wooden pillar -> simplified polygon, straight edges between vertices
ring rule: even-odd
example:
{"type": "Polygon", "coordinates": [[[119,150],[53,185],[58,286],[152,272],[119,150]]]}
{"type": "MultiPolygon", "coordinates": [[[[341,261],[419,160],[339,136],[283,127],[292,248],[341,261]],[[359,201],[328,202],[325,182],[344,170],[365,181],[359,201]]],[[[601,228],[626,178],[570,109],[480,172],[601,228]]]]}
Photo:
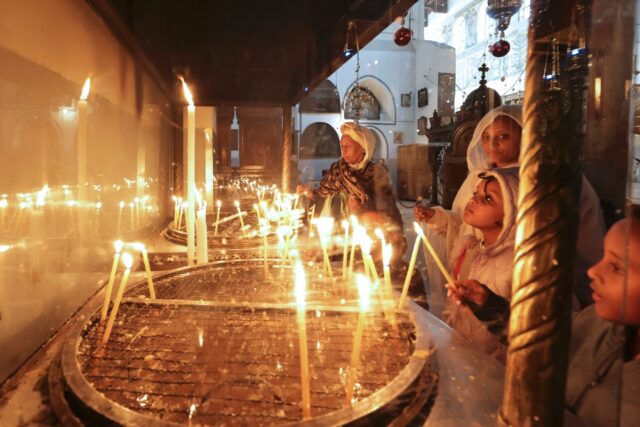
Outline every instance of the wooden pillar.
{"type": "Polygon", "coordinates": [[[583,96],[568,69],[562,69],[558,79],[543,79],[544,74],[549,74],[549,66],[545,69],[545,61],[552,61],[554,38],[558,37],[557,43],[567,43],[559,37],[569,25],[576,6],[583,3],[579,0],[563,1],[531,0],[531,23],[529,29],[525,95],[523,117],[524,123],[520,157],[520,178],[513,288],[505,384],[500,420],[504,426],[562,426],[570,333],[572,299],[582,171],[580,158],[583,140],[583,96]]]}
{"type": "Polygon", "coordinates": [[[283,108],[283,125],[282,129],[283,141],[282,164],[282,192],[287,193],[290,191],[289,185],[290,181],[290,163],[291,151],[292,129],[292,110],[291,106],[285,105],[283,108]]]}

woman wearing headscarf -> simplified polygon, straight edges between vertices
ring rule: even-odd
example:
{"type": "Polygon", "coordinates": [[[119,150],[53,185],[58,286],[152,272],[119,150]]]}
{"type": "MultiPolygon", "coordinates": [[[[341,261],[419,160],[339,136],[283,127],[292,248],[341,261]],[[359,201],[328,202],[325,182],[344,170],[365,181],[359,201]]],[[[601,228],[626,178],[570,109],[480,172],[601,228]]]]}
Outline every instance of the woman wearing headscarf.
{"type": "MultiPolygon", "coordinates": [[[[401,261],[406,248],[406,241],[403,230],[403,221],[394,197],[388,172],[384,166],[372,161],[376,139],[371,130],[352,122],[346,122],[341,127],[341,158],[331,166],[328,172],[324,174],[318,189],[313,190],[306,186],[297,186],[298,193],[317,200],[323,198],[330,202],[336,195],[340,201],[342,216],[355,215],[371,234],[376,227],[383,231],[386,242],[391,243],[393,247],[393,255],[390,265],[393,284],[401,286],[406,274],[407,266],[401,261]]],[[[413,273],[409,293],[412,300],[424,308],[428,309],[425,290],[420,274],[413,273]]],[[[371,253],[379,264],[380,252],[378,248],[371,253]]]]}
{"type": "Polygon", "coordinates": [[[298,193],[314,199],[323,199],[331,201],[336,196],[340,198],[342,216],[354,215],[369,228],[380,227],[383,231],[386,239],[394,245],[394,258],[401,258],[406,246],[403,231],[403,222],[392,191],[391,183],[387,170],[379,164],[372,161],[376,139],[371,130],[352,122],[345,122],[340,129],[342,136],[340,141],[342,158],[332,164],[328,172],[323,176],[318,189],[314,190],[302,185],[297,188],[298,193]]]}
{"type": "MultiPolygon", "coordinates": [[[[477,171],[494,168],[518,168],[522,127],[522,107],[518,105],[504,105],[490,111],[481,119],[476,127],[467,151],[467,162],[469,174],[459,190],[453,203],[451,212],[438,207],[434,208],[419,206],[414,209],[414,214],[417,220],[425,222],[438,233],[446,235],[447,247],[451,249],[451,244],[457,236],[474,232],[460,222],[466,201],[473,195],[477,171]]],[[[602,257],[603,249],[602,245],[605,227],[598,197],[590,183],[583,176],[580,203],[580,219],[577,243],[576,274],[575,295],[582,306],[591,303],[589,280],[586,273],[589,266],[594,264],[602,257]]]]}

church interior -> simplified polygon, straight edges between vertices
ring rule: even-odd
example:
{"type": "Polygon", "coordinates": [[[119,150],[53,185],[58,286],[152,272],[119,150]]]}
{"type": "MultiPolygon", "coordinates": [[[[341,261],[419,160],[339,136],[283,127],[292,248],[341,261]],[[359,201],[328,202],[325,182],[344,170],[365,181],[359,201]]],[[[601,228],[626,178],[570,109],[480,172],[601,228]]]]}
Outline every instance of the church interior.
{"type": "Polygon", "coordinates": [[[346,425],[441,426],[640,426],[640,257],[640,155],[640,0],[299,0],[223,2],[200,0],[26,0],[0,3],[0,426],[346,425]]]}

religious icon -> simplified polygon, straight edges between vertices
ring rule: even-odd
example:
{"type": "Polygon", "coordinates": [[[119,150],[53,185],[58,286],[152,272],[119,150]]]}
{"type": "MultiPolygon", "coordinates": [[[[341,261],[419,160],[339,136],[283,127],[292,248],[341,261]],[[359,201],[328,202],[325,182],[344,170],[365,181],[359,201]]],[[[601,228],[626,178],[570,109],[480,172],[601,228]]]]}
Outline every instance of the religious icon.
{"type": "Polygon", "coordinates": [[[401,96],[401,106],[404,107],[411,107],[411,92],[407,93],[402,93],[401,96]]]}
{"type": "Polygon", "coordinates": [[[426,106],[428,103],[428,93],[426,88],[423,88],[418,91],[418,107],[420,108],[426,106]]]}
{"type": "Polygon", "coordinates": [[[418,120],[418,135],[426,135],[427,125],[427,119],[425,116],[421,116],[418,120]]]}
{"type": "Polygon", "coordinates": [[[403,142],[403,132],[399,131],[395,131],[397,132],[394,132],[394,143],[397,144],[402,144],[403,142]]]}

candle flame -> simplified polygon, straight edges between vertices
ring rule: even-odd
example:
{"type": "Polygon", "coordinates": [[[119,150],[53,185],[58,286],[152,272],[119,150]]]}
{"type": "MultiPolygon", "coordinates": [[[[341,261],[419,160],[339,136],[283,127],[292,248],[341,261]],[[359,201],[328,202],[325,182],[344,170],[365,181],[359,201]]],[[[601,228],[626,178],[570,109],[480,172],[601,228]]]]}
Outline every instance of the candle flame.
{"type": "Polygon", "coordinates": [[[189,106],[194,106],[194,104],[192,94],[190,90],[183,77],[179,76],[180,81],[181,79],[184,96],[189,106]]]}
{"type": "Polygon", "coordinates": [[[296,302],[298,307],[302,309],[305,305],[306,289],[306,283],[305,272],[302,263],[299,261],[297,261],[295,267],[295,288],[296,302]]]}
{"type": "Polygon", "coordinates": [[[125,203],[124,201],[120,201],[119,206],[120,209],[123,209],[125,207],[125,203]]]}
{"type": "Polygon", "coordinates": [[[102,207],[102,202],[97,202],[95,206],[96,206],[96,209],[101,209],[102,207]]]}
{"type": "Polygon", "coordinates": [[[349,230],[349,222],[346,220],[342,220],[341,224],[342,224],[343,229],[347,231],[349,230]]]}
{"type": "Polygon", "coordinates": [[[375,234],[378,239],[383,240],[385,239],[382,230],[380,228],[376,228],[374,231],[375,234]]]}
{"type": "Polygon", "coordinates": [[[361,274],[357,274],[356,279],[360,297],[360,307],[362,311],[368,311],[370,307],[370,300],[371,284],[368,278],[361,274]]]}
{"type": "Polygon", "coordinates": [[[126,269],[131,269],[133,263],[133,259],[131,255],[131,254],[125,252],[125,253],[122,254],[122,261],[125,266],[126,269]]]}
{"type": "Polygon", "coordinates": [[[216,205],[218,209],[220,208],[222,203],[221,200],[217,200],[216,203],[216,205]]]}
{"type": "Polygon", "coordinates": [[[0,199],[0,207],[2,208],[6,208],[8,205],[8,201],[6,199],[2,199],[1,201],[0,199]]]}
{"type": "Polygon", "coordinates": [[[421,226],[418,223],[414,221],[413,223],[415,232],[419,235],[417,236],[421,236],[423,235],[423,231],[421,226]]]}
{"type": "Polygon", "coordinates": [[[385,267],[389,267],[390,261],[392,257],[392,247],[391,243],[387,244],[383,247],[383,264],[385,267]]]}
{"type": "Polygon", "coordinates": [[[240,207],[240,202],[237,200],[235,200],[234,203],[235,206],[238,210],[240,207]]]}
{"type": "Polygon", "coordinates": [[[131,244],[131,248],[132,246],[134,249],[139,251],[142,252],[146,250],[146,248],[144,244],[139,242],[136,242],[131,244]]]}
{"type": "Polygon", "coordinates": [[[121,240],[117,240],[115,241],[114,242],[114,247],[116,252],[119,253],[121,252],[123,246],[123,242],[121,240]]]}
{"type": "Polygon", "coordinates": [[[372,244],[371,238],[365,233],[360,236],[360,243],[359,241],[362,250],[365,255],[369,255],[371,250],[372,244]]]}
{"type": "Polygon", "coordinates": [[[81,92],[80,99],[82,101],[86,101],[88,97],[90,91],[91,83],[91,78],[87,77],[84,84],[81,92]]]}
{"type": "Polygon", "coordinates": [[[13,247],[10,245],[0,245],[0,253],[4,253],[10,250],[13,247]]]}

